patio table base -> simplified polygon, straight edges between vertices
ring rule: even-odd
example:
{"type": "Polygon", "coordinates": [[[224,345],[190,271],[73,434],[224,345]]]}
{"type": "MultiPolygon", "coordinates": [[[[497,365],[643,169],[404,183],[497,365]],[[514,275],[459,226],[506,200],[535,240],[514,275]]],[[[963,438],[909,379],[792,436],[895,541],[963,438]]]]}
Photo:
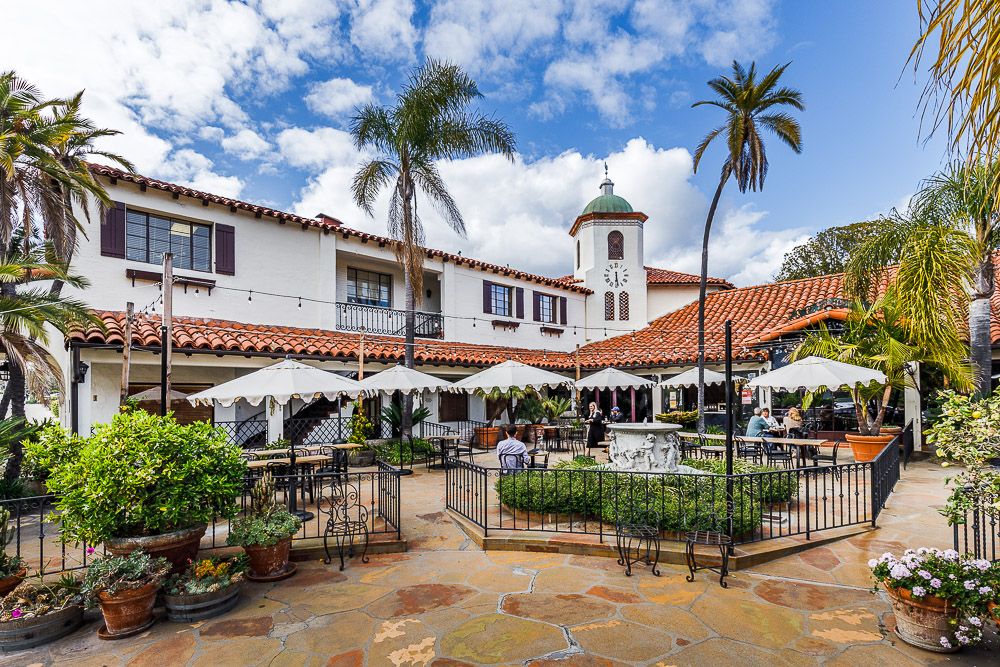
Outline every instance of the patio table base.
{"type": "Polygon", "coordinates": [[[729,550],[732,544],[731,537],[715,531],[691,531],[686,534],[686,558],[690,573],[685,579],[689,582],[693,582],[697,571],[705,569],[720,575],[719,583],[722,588],[728,588],[725,578],[729,575],[729,550]],[[719,547],[721,559],[721,568],[707,565],[698,565],[696,559],[696,545],[719,547]]]}

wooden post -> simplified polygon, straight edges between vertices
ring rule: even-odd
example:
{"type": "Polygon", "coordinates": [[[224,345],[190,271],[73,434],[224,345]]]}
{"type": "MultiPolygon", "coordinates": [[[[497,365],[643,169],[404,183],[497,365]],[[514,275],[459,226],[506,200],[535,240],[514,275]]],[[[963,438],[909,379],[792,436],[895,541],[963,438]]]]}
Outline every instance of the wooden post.
{"type": "MultiPolygon", "coordinates": [[[[580,345],[577,342],[575,350],[575,380],[578,381],[581,379],[581,370],[579,356],[580,345]]],[[[576,407],[578,411],[581,411],[580,401],[581,397],[581,393],[579,389],[574,386],[574,391],[576,407]]]]}
{"type": "Polygon", "coordinates": [[[134,302],[127,302],[126,307],[126,317],[123,334],[124,340],[122,356],[122,364],[120,394],[120,405],[124,405],[128,395],[130,367],[130,354],[132,335],[132,322],[134,314],[134,302]]]}
{"type": "Polygon", "coordinates": [[[165,415],[170,408],[171,373],[172,361],[172,286],[173,282],[172,263],[172,252],[163,254],[163,267],[162,286],[163,310],[161,330],[161,415],[165,415]]]}

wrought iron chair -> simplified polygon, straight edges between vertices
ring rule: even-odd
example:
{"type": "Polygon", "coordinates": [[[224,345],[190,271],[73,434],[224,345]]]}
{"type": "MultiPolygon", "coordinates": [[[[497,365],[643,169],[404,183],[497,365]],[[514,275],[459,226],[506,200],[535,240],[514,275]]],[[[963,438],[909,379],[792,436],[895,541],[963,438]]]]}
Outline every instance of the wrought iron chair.
{"type": "Polygon", "coordinates": [[[522,470],[526,468],[526,465],[522,455],[518,454],[503,454],[497,458],[499,458],[502,471],[507,471],[522,470]]]}
{"type": "Polygon", "coordinates": [[[356,540],[360,540],[362,545],[361,561],[365,563],[369,562],[367,554],[369,542],[369,530],[368,526],[369,512],[367,507],[361,503],[358,486],[349,480],[346,475],[338,475],[332,480],[325,493],[319,500],[318,509],[327,516],[323,537],[326,564],[332,563],[332,559],[328,539],[334,538],[340,562],[340,571],[345,568],[345,552],[348,558],[353,558],[356,540]]]}
{"type": "Polygon", "coordinates": [[[746,441],[742,436],[734,436],[737,449],[737,455],[741,458],[750,459],[753,463],[758,464],[762,463],[763,455],[762,448],[758,443],[746,441]]]}
{"type": "Polygon", "coordinates": [[[791,452],[785,451],[776,444],[762,438],[762,443],[767,465],[771,466],[778,464],[785,468],[790,468],[794,467],[793,462],[793,458],[791,452]]]}
{"type": "Polygon", "coordinates": [[[822,450],[819,450],[811,456],[814,466],[819,466],[821,462],[829,462],[831,466],[836,466],[837,464],[838,451],[841,445],[841,440],[837,439],[834,444],[831,454],[821,454],[822,450]]]}

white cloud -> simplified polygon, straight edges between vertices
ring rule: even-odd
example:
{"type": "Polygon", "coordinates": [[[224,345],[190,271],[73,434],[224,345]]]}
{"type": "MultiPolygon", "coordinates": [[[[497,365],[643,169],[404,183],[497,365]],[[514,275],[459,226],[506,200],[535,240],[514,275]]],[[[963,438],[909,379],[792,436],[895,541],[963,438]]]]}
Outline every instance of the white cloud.
{"type": "Polygon", "coordinates": [[[323,169],[336,165],[356,167],[363,155],[355,149],[351,135],[347,132],[334,128],[324,127],[311,130],[300,128],[289,128],[279,133],[276,138],[282,158],[295,167],[323,169]]]}
{"type": "Polygon", "coordinates": [[[190,149],[182,149],[173,153],[157,172],[168,181],[174,182],[206,192],[234,198],[239,197],[245,184],[240,178],[232,176],[222,176],[213,171],[214,162],[202,154],[190,149]]]}
{"type": "Polygon", "coordinates": [[[371,101],[373,97],[372,86],[360,85],[347,78],[335,78],[324,82],[314,84],[305,98],[305,102],[310,109],[317,113],[336,118],[346,112],[371,101]]]}
{"type": "MultiPolygon", "coordinates": [[[[453,251],[461,250],[465,255],[554,276],[572,272],[572,240],[567,231],[588,201],[597,195],[605,158],[617,192],[650,217],[645,226],[645,248],[647,263],[689,271],[698,271],[701,231],[708,204],[706,197],[690,182],[692,159],[686,148],[660,149],[637,137],[606,157],[585,155],[573,150],[527,162],[519,155],[513,164],[496,154],[443,163],[439,168],[462,213],[469,236],[461,240],[423,199],[418,200],[429,246],[453,251]]],[[[801,241],[801,232],[765,232],[759,224],[763,216],[750,210],[724,211],[720,212],[712,263],[713,271],[746,283],[769,277],[783,257],[785,247],[801,241]]],[[[311,215],[323,209],[353,227],[385,235],[388,191],[379,200],[374,218],[369,218],[350,201],[350,184],[361,156],[344,149],[337,158],[326,154],[327,167],[309,182],[294,205],[295,211],[311,215]]],[[[315,135],[302,131],[292,135],[308,150],[315,135]]]]}
{"type": "Polygon", "coordinates": [[[262,137],[254,131],[248,128],[243,128],[234,135],[222,138],[220,144],[224,150],[242,160],[252,160],[264,156],[270,149],[270,144],[262,137]]]}
{"type": "Polygon", "coordinates": [[[412,23],[414,4],[412,0],[356,0],[356,5],[352,12],[352,20],[350,35],[351,44],[364,53],[377,55],[382,58],[406,61],[413,57],[418,34],[412,23]]]}

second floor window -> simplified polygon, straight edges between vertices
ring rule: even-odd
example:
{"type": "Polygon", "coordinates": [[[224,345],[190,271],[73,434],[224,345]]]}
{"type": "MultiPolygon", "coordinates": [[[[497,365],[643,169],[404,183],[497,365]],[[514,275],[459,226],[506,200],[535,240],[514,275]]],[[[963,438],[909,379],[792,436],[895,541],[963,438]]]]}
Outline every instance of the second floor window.
{"type": "Polygon", "coordinates": [[[126,216],[126,257],[130,260],[154,264],[162,264],[164,252],[173,252],[173,268],[178,269],[205,271],[211,271],[211,226],[171,219],[139,211],[128,210],[126,216]]]}
{"type": "Polygon", "coordinates": [[[348,268],[347,283],[347,302],[357,304],[391,308],[392,279],[391,275],[358,269],[348,268]]]}
{"type": "Polygon", "coordinates": [[[558,311],[557,297],[545,294],[538,294],[538,314],[537,321],[553,324],[557,323],[557,309],[558,311]]]}
{"type": "Polygon", "coordinates": [[[513,317],[513,288],[507,286],[496,284],[490,284],[490,297],[491,313],[498,316],[505,317],[513,317]]]}

